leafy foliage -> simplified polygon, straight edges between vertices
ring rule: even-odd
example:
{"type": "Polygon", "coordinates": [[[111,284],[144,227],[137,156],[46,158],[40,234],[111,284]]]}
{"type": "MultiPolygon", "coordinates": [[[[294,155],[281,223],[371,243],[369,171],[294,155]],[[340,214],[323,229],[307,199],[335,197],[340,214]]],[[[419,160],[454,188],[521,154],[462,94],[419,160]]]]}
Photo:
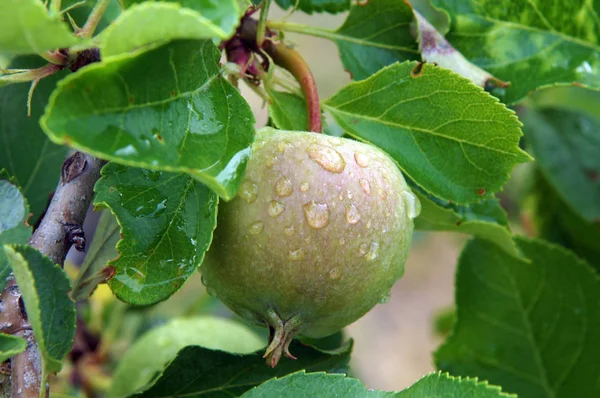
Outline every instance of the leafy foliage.
{"type": "Polygon", "coordinates": [[[308,131],[308,114],[306,108],[306,102],[303,97],[290,93],[270,89],[268,92],[270,100],[269,105],[269,115],[276,127],[282,130],[299,131],[308,131]]]}
{"type": "Polygon", "coordinates": [[[406,62],[387,67],[366,80],[349,85],[325,102],[324,106],[347,133],[354,137],[368,141],[382,148],[396,160],[401,169],[423,189],[444,200],[450,200],[458,204],[465,204],[492,197],[508,179],[508,174],[514,165],[527,161],[529,157],[519,149],[520,124],[514,115],[494,98],[465,79],[447,70],[428,64],[406,62]]]}
{"type": "Polygon", "coordinates": [[[352,343],[350,342],[336,352],[323,352],[293,341],[289,349],[299,358],[295,361],[283,361],[275,368],[266,367],[261,353],[240,356],[220,351],[214,351],[198,346],[189,346],[182,349],[177,356],[164,370],[158,379],[145,391],[137,396],[150,397],[157,397],[167,395],[206,396],[215,397],[238,396],[255,386],[274,377],[279,377],[301,369],[309,371],[325,371],[334,373],[347,372],[352,343]]]}
{"type": "MultiPolygon", "coordinates": [[[[0,88],[0,150],[0,169],[5,168],[13,176],[27,198],[34,216],[33,221],[40,216],[48,202],[49,196],[58,184],[59,170],[67,154],[68,148],[55,144],[44,134],[39,125],[39,120],[50,95],[59,80],[65,77],[67,73],[61,72],[41,80],[34,91],[31,103],[31,116],[27,116],[26,102],[29,88],[28,84],[16,84],[0,88]]],[[[16,57],[10,66],[14,68],[22,68],[39,66],[39,60],[32,56],[16,57]]]]}
{"type": "MultiPolygon", "coordinates": [[[[0,170],[0,245],[9,244],[26,244],[31,234],[31,228],[25,224],[29,213],[28,204],[16,185],[14,184],[14,180],[9,177],[5,170],[0,170]]],[[[4,288],[6,279],[9,275],[11,271],[7,258],[3,250],[0,250],[0,289],[4,288]]],[[[6,343],[10,349],[14,349],[14,341],[7,341],[6,343]]]]}
{"type": "Polygon", "coordinates": [[[2,9],[0,13],[0,25],[2,29],[0,33],[0,52],[15,54],[25,54],[38,53],[59,48],[67,48],[82,41],[74,36],[63,22],[60,15],[52,14],[47,11],[43,3],[38,0],[3,0],[2,9]]]}
{"type": "Polygon", "coordinates": [[[348,17],[344,23],[332,36],[338,46],[343,65],[355,80],[365,79],[384,67],[398,61],[418,59],[417,43],[409,33],[410,25],[413,19],[413,13],[411,8],[406,2],[393,0],[378,0],[376,1],[369,1],[364,4],[356,4],[352,6],[348,17]]]}
{"type": "Polygon", "coordinates": [[[228,200],[236,191],[244,169],[249,152],[248,148],[253,138],[253,116],[248,105],[237,91],[221,76],[218,64],[219,53],[211,41],[178,41],[143,53],[125,54],[88,67],[62,80],[50,99],[45,115],[41,118],[41,125],[53,141],[67,144],[100,157],[133,166],[188,173],[207,185],[228,200]]]}
{"type": "Polygon", "coordinates": [[[13,356],[22,352],[26,349],[27,345],[27,341],[20,337],[4,334],[0,333],[0,361],[3,362],[13,356]]]}
{"type": "Polygon", "coordinates": [[[450,28],[447,38],[455,47],[476,64],[501,79],[511,83],[503,97],[508,104],[519,101],[531,91],[541,86],[556,83],[571,83],[576,82],[596,88],[600,88],[600,24],[598,20],[598,6],[584,0],[572,1],[563,0],[555,2],[529,1],[433,0],[433,4],[447,11],[451,19],[450,28]]]}
{"type": "Polygon", "coordinates": [[[245,398],[265,398],[269,397],[296,398],[308,398],[316,396],[327,398],[332,397],[363,398],[425,398],[429,397],[450,398],[485,398],[506,397],[510,396],[500,392],[500,388],[479,382],[475,379],[462,379],[439,373],[427,375],[412,386],[402,392],[390,392],[367,390],[357,379],[349,378],[339,374],[307,373],[301,371],[282,378],[270,380],[242,395],[245,398]]]}
{"type": "Polygon", "coordinates": [[[521,396],[532,397],[550,397],[597,396],[600,392],[600,386],[593,382],[600,373],[600,365],[597,360],[600,350],[595,337],[600,331],[600,281],[597,274],[585,263],[568,251],[540,240],[516,238],[517,244],[529,261],[520,260],[508,255],[492,244],[481,240],[471,241],[464,250],[459,261],[456,286],[457,322],[453,333],[447,341],[436,353],[436,364],[441,369],[457,375],[470,375],[483,378],[521,396]]]}
{"type": "Polygon", "coordinates": [[[314,12],[321,12],[336,13],[344,11],[350,8],[351,0],[275,0],[277,4],[284,9],[288,9],[292,7],[296,7],[300,10],[310,14],[314,12]]]}
{"type": "Polygon", "coordinates": [[[178,351],[187,346],[201,346],[205,349],[226,351],[230,353],[249,354],[265,346],[261,339],[247,327],[236,322],[222,318],[207,316],[201,316],[187,319],[173,319],[169,323],[153,329],[137,340],[121,359],[117,368],[114,373],[109,396],[127,396],[139,390],[151,381],[152,377],[160,371],[177,356],[178,351]],[[156,347],[156,350],[148,350],[148,347],[156,347]]]}
{"type": "Polygon", "coordinates": [[[46,376],[61,369],[63,357],[69,352],[73,343],[75,328],[75,309],[74,304],[68,296],[71,285],[64,271],[33,247],[22,245],[4,245],[3,248],[22,294],[29,322],[32,328],[41,354],[44,380],[46,376]]]}
{"type": "Polygon", "coordinates": [[[215,38],[224,39],[231,35],[237,24],[237,18],[231,18],[240,14],[236,0],[219,1],[217,6],[210,15],[214,20],[192,9],[181,7],[178,3],[158,2],[146,2],[130,7],[117,18],[98,38],[103,56],[109,56],[123,53],[156,43],[177,39],[196,39],[215,38]],[[177,29],[172,28],[177,25],[177,29]]]}
{"type": "Polygon", "coordinates": [[[120,299],[133,304],[151,304],[165,299],[177,291],[196,270],[211,242],[213,230],[216,224],[216,208],[218,200],[213,192],[186,174],[178,174],[133,168],[109,162],[102,170],[102,176],[96,186],[95,205],[109,208],[116,215],[121,227],[123,239],[117,244],[120,256],[108,264],[115,267],[115,275],[109,280],[109,286],[120,299]]]}

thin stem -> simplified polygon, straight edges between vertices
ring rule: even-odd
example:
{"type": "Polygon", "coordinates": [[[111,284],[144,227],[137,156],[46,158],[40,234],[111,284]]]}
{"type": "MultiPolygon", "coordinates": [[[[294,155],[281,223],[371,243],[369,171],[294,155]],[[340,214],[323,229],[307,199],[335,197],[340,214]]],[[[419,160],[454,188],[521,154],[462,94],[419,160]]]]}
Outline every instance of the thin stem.
{"type": "Polygon", "coordinates": [[[27,82],[43,78],[51,75],[63,69],[65,67],[61,65],[52,64],[48,64],[40,68],[36,69],[25,70],[20,72],[16,72],[15,70],[5,70],[10,74],[7,74],[0,76],[0,81],[8,82],[13,83],[18,83],[27,82]]]}
{"type": "Polygon", "coordinates": [[[256,41],[258,46],[261,47],[263,43],[265,38],[267,18],[269,9],[271,4],[271,0],[263,0],[260,16],[258,23],[256,41]]]}
{"type": "Polygon", "coordinates": [[[59,14],[61,10],[61,1],[63,0],[51,0],[49,8],[50,12],[55,14],[59,14]]]}
{"type": "Polygon", "coordinates": [[[407,52],[412,53],[418,53],[418,50],[408,47],[375,42],[361,38],[340,34],[334,31],[310,26],[301,24],[281,21],[267,21],[267,28],[287,32],[292,32],[327,39],[333,41],[343,41],[361,45],[367,45],[371,47],[386,49],[390,50],[407,52]]]}
{"type": "Polygon", "coordinates": [[[95,31],[111,0],[98,0],[96,4],[90,14],[84,26],[77,35],[85,38],[91,38],[95,31]]]}
{"type": "Polygon", "coordinates": [[[49,62],[53,64],[60,65],[65,65],[69,62],[68,61],[67,57],[63,54],[57,51],[45,51],[47,52],[39,53],[39,57],[40,56],[49,62]]]}

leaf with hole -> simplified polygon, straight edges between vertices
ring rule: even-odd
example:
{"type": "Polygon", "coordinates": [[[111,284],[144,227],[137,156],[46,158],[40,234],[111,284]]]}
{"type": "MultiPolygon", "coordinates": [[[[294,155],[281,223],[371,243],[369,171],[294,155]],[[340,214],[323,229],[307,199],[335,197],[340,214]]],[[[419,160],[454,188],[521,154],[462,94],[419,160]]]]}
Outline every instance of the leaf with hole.
{"type": "Polygon", "coordinates": [[[508,179],[510,170],[517,164],[529,161],[530,157],[518,147],[521,134],[520,123],[513,113],[496,99],[466,79],[448,70],[429,64],[420,64],[415,61],[388,66],[364,81],[352,83],[323,103],[324,109],[330,112],[342,129],[352,136],[375,144],[392,156],[405,174],[426,191],[439,198],[459,204],[466,204],[493,197],[508,179]]]}
{"type": "Polygon", "coordinates": [[[475,376],[501,386],[506,390],[524,397],[592,397],[600,395],[600,385],[596,381],[600,372],[600,347],[596,338],[600,333],[600,278],[591,267],[568,250],[541,240],[516,238],[517,245],[529,261],[522,260],[509,255],[494,244],[481,240],[473,240],[466,247],[460,257],[456,280],[457,319],[453,333],[434,355],[438,368],[456,375],[475,376]]]}
{"type": "Polygon", "coordinates": [[[53,141],[66,144],[99,157],[132,166],[191,174],[226,199],[233,197],[237,190],[249,155],[249,147],[254,137],[254,117],[247,103],[236,89],[221,75],[219,67],[219,51],[211,41],[179,41],[145,52],[110,57],[107,61],[90,65],[62,80],[53,94],[40,124],[53,141]]]}
{"type": "Polygon", "coordinates": [[[122,238],[117,245],[120,256],[107,264],[115,268],[114,276],[108,282],[111,289],[121,300],[138,305],[146,305],[164,300],[177,291],[190,276],[194,274],[211,242],[216,222],[218,197],[205,186],[186,174],[155,171],[124,166],[111,162],[102,169],[101,179],[96,183],[94,205],[98,207],[108,207],[116,217],[121,227],[122,238]]]}

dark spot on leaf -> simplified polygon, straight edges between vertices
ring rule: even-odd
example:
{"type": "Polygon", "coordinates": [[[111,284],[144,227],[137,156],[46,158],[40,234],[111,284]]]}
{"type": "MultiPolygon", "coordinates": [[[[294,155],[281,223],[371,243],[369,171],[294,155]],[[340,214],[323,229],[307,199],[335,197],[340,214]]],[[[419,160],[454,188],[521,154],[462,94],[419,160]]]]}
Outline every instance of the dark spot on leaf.
{"type": "Polygon", "coordinates": [[[170,94],[172,97],[175,96],[176,92],[175,94],[175,91],[171,91],[170,94]]]}
{"type": "Polygon", "coordinates": [[[358,124],[358,120],[356,119],[354,119],[353,122],[354,124],[358,124]]]}
{"type": "Polygon", "coordinates": [[[599,175],[597,171],[595,170],[586,170],[585,172],[588,178],[593,182],[597,182],[599,178],[599,175]]]}
{"type": "Polygon", "coordinates": [[[158,133],[157,134],[156,132],[155,137],[159,142],[164,144],[164,140],[162,136],[158,133]]]}
{"type": "Polygon", "coordinates": [[[134,98],[133,97],[129,97],[129,103],[132,104],[134,103],[134,98]]]}
{"type": "Polygon", "coordinates": [[[486,193],[486,190],[483,188],[479,189],[478,188],[477,195],[482,196],[486,193]]]}
{"type": "Polygon", "coordinates": [[[109,192],[111,192],[111,193],[115,191],[115,188],[113,187],[109,187],[109,192]]]}
{"type": "Polygon", "coordinates": [[[460,226],[462,224],[462,220],[456,222],[456,226],[460,226]]]}
{"type": "Polygon", "coordinates": [[[84,90],[87,94],[90,94],[92,90],[91,89],[90,87],[85,87],[84,90]]]}
{"type": "Polygon", "coordinates": [[[572,84],[573,86],[585,88],[586,86],[579,82],[573,82],[572,84]]]}
{"type": "Polygon", "coordinates": [[[424,63],[423,62],[419,62],[411,72],[411,76],[414,77],[420,77],[421,75],[424,63]]]}
{"type": "Polygon", "coordinates": [[[364,6],[368,5],[368,4],[370,0],[358,0],[356,4],[359,6],[364,6]]]}

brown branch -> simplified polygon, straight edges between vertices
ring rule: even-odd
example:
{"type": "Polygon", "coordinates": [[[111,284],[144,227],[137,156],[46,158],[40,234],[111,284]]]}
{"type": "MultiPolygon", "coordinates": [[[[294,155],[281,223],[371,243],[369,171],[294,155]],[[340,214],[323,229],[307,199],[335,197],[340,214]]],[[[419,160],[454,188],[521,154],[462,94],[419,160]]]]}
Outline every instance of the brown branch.
{"type": "MultiPolygon", "coordinates": [[[[74,244],[78,250],[83,250],[86,244],[80,229],[92,199],[94,186],[99,177],[103,161],[81,152],[76,152],[65,160],[62,167],[60,181],[48,208],[40,224],[29,240],[29,244],[56,263],[62,266],[69,248],[74,244]]],[[[42,388],[41,381],[42,370],[40,353],[25,311],[21,297],[21,293],[12,274],[0,297],[3,305],[2,312],[3,323],[0,327],[0,331],[25,338],[27,342],[27,350],[11,358],[11,384],[12,396],[38,398],[42,388]]]]}

